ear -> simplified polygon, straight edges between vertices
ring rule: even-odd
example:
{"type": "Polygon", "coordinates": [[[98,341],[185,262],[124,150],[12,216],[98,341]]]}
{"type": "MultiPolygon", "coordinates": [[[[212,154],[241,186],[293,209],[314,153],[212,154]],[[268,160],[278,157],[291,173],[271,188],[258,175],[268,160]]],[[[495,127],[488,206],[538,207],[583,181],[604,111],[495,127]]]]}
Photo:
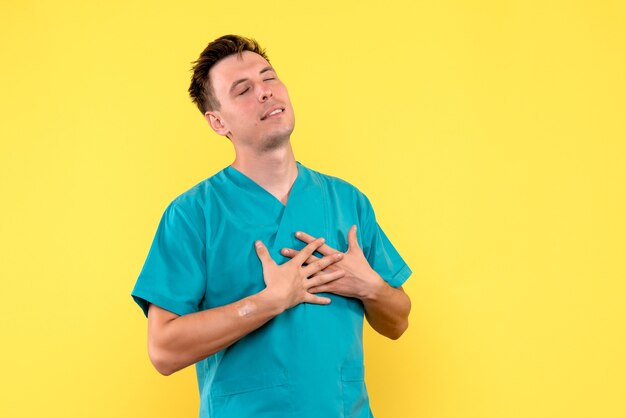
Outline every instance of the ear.
{"type": "Polygon", "coordinates": [[[215,132],[220,135],[225,136],[229,133],[229,129],[226,126],[219,112],[215,111],[206,111],[204,116],[208,123],[215,132]]]}

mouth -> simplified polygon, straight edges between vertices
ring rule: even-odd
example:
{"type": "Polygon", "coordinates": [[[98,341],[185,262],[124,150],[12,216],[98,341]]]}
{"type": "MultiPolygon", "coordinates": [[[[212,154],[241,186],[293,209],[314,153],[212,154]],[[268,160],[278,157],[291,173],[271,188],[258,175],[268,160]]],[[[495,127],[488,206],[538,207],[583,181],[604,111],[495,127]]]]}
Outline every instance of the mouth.
{"type": "Polygon", "coordinates": [[[286,110],[282,107],[273,107],[266,113],[261,117],[261,120],[265,120],[268,118],[276,116],[281,114],[286,110]]]}

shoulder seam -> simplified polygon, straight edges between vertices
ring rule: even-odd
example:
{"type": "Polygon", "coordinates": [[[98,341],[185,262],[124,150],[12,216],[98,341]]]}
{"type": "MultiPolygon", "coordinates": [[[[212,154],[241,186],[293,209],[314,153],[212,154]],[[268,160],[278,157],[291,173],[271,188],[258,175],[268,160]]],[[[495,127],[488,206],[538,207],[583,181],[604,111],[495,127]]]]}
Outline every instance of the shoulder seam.
{"type": "Polygon", "coordinates": [[[180,205],[174,201],[171,204],[172,207],[178,209],[181,215],[192,228],[191,228],[195,234],[198,239],[206,246],[206,242],[205,241],[200,235],[200,234],[197,229],[197,225],[193,222],[191,220],[181,205],[180,205]]]}

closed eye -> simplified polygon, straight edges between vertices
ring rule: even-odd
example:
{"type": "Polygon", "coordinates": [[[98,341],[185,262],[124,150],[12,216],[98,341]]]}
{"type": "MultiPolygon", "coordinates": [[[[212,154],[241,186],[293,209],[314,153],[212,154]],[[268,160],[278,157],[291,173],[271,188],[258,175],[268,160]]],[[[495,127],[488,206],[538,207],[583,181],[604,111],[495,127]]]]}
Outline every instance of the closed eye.
{"type": "Polygon", "coordinates": [[[248,88],[247,88],[240,93],[239,94],[239,95],[243,95],[245,93],[250,89],[248,88]]]}

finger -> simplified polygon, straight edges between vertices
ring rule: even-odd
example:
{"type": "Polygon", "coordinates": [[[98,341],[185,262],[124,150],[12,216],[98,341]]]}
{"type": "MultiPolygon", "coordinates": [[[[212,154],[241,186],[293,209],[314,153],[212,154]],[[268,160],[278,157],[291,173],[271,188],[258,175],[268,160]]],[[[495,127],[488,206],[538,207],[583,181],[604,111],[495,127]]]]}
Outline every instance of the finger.
{"type": "Polygon", "coordinates": [[[296,256],[299,252],[299,251],[289,248],[284,248],[281,250],[281,254],[286,257],[292,258],[296,256]]]}
{"type": "Polygon", "coordinates": [[[316,293],[333,293],[332,284],[325,284],[327,285],[322,285],[311,288],[307,290],[308,292],[313,294],[316,293]]]}
{"type": "MultiPolygon", "coordinates": [[[[291,249],[285,248],[281,250],[282,254],[287,257],[294,257],[298,252],[299,251],[291,249]]],[[[307,265],[315,262],[321,259],[315,255],[311,255],[306,261],[304,264],[307,265]]],[[[323,274],[323,271],[319,271],[321,272],[316,273],[308,277],[314,277],[320,274],[323,274]]]]}
{"type": "Polygon", "coordinates": [[[298,254],[294,256],[293,260],[294,260],[300,265],[304,264],[307,259],[321,246],[324,244],[324,238],[317,238],[305,246],[298,254]]]}
{"type": "Polygon", "coordinates": [[[331,282],[345,276],[345,271],[341,270],[337,270],[329,273],[324,273],[314,276],[306,281],[305,287],[308,289],[311,289],[331,282]]]}
{"type": "Polygon", "coordinates": [[[267,249],[264,245],[259,239],[255,243],[255,247],[256,253],[261,262],[264,267],[268,264],[273,262],[273,260],[270,255],[267,249]]]}
{"type": "MultiPolygon", "coordinates": [[[[299,252],[299,251],[292,249],[288,248],[284,248],[280,251],[283,256],[292,258],[296,256],[299,252]]],[[[304,264],[310,264],[316,261],[321,259],[321,258],[314,255],[311,255],[305,262],[304,264]]]]}
{"type": "Polygon", "coordinates": [[[348,250],[353,249],[360,249],[357,238],[357,226],[353,225],[350,229],[348,233],[348,243],[349,247],[348,250]]]}
{"type": "Polygon", "coordinates": [[[327,297],[323,297],[307,293],[304,298],[304,302],[309,303],[315,304],[326,305],[331,303],[331,299],[327,297]]]}
{"type": "MultiPolygon", "coordinates": [[[[343,258],[343,253],[335,253],[335,254],[323,257],[314,261],[303,268],[302,272],[308,277],[324,269],[330,265],[339,261],[343,258]]],[[[297,255],[300,256],[301,253],[297,255]]]]}
{"type": "MultiPolygon", "coordinates": [[[[295,236],[306,243],[310,243],[314,241],[315,239],[316,238],[306,233],[299,231],[295,233],[295,236]]],[[[333,254],[337,252],[337,250],[331,247],[326,244],[325,244],[316,250],[320,253],[324,255],[329,255],[333,254]]]]}

